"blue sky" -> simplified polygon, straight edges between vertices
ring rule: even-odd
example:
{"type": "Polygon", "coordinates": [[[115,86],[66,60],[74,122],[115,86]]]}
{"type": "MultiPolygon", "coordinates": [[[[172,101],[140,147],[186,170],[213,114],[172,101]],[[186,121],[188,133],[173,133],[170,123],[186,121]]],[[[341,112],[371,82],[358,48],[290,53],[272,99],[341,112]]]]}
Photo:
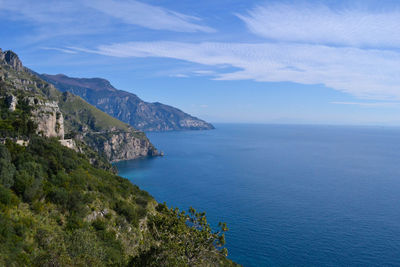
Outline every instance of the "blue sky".
{"type": "Polygon", "coordinates": [[[294,123],[358,124],[375,125],[400,125],[400,1],[321,1],[201,0],[151,0],[147,1],[125,0],[84,0],[54,1],[0,0],[0,48],[13,50],[19,54],[25,65],[38,72],[53,74],[62,73],[76,77],[102,77],[108,79],[117,88],[135,93],[146,101],[157,101],[176,106],[192,114],[213,122],[294,123]]]}

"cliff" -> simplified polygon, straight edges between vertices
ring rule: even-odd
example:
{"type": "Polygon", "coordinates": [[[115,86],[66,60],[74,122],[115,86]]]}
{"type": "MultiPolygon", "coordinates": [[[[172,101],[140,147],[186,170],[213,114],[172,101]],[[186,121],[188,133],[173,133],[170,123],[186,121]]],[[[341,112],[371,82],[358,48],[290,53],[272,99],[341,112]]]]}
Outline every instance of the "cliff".
{"type": "Polygon", "coordinates": [[[44,74],[39,76],[52,84],[62,92],[69,92],[80,96],[91,104],[110,115],[138,129],[145,131],[161,131],[184,130],[207,130],[215,128],[211,124],[190,115],[176,108],[156,102],[157,103],[149,103],[142,100],[134,94],[114,88],[108,80],[97,78],[88,79],[84,78],[73,78],[63,75],[52,75],[44,74]]]}
{"type": "Polygon", "coordinates": [[[91,106],[79,97],[68,93],[63,94],[25,69],[15,54],[0,51],[0,266],[237,266],[226,257],[224,233],[227,229],[225,224],[219,224],[220,231],[213,231],[207,221],[204,214],[191,209],[185,213],[158,203],[146,192],[141,190],[126,179],[117,176],[108,162],[91,148],[96,149],[111,159],[131,158],[150,154],[156,151],[144,134],[91,106]]]}
{"type": "Polygon", "coordinates": [[[62,140],[64,139],[64,122],[63,115],[59,107],[57,102],[46,102],[37,98],[30,97],[26,99],[22,99],[22,101],[27,101],[30,106],[33,107],[32,112],[31,111],[33,121],[37,124],[37,132],[38,133],[46,137],[56,137],[62,140]]]}
{"type": "MultiPolygon", "coordinates": [[[[1,88],[0,97],[3,97],[7,103],[10,111],[15,111],[18,105],[22,105],[29,106],[30,113],[33,121],[36,127],[36,132],[47,137],[56,137],[62,140],[65,138],[69,139],[73,138],[84,143],[105,157],[109,161],[129,160],[145,156],[153,156],[158,155],[158,152],[148,139],[145,134],[97,109],[89,104],[81,98],[70,93],[61,93],[52,85],[42,80],[30,70],[24,67],[16,54],[10,51],[2,52],[0,49],[0,82],[1,88]]],[[[63,142],[71,147],[74,142],[63,142]]]]}

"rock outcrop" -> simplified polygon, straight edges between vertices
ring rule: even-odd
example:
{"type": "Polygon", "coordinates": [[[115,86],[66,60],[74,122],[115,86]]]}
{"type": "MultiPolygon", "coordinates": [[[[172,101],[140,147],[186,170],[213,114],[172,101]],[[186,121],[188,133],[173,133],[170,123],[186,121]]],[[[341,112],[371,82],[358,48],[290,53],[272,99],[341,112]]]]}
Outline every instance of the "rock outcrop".
{"type": "Polygon", "coordinates": [[[16,96],[15,98],[15,96],[11,94],[6,96],[6,101],[8,105],[9,110],[13,112],[14,111],[15,111],[17,103],[18,101],[16,96]]]}
{"type": "Polygon", "coordinates": [[[190,115],[176,108],[160,103],[149,103],[142,100],[134,94],[114,88],[108,80],[97,78],[88,79],[84,78],[73,78],[62,75],[50,75],[44,74],[39,76],[52,84],[61,91],[66,92],[70,92],[81,97],[104,112],[132,126],[137,129],[145,131],[161,131],[184,130],[206,130],[215,128],[211,124],[190,115]]]}
{"type": "Polygon", "coordinates": [[[82,152],[82,151],[77,145],[74,139],[63,139],[59,141],[61,142],[60,143],[64,146],[74,150],[74,151],[78,152],[82,152]]]}
{"type": "Polygon", "coordinates": [[[25,69],[24,68],[17,54],[16,54],[10,50],[3,52],[0,48],[0,60],[2,60],[4,61],[14,69],[17,71],[21,71],[25,69]]]}
{"type": "Polygon", "coordinates": [[[116,162],[128,159],[132,159],[140,157],[151,156],[157,156],[160,154],[158,152],[149,141],[148,139],[139,138],[132,132],[115,132],[93,133],[93,132],[85,135],[83,138],[88,145],[95,148],[98,152],[103,154],[109,159],[113,162],[116,162]]]}
{"type": "Polygon", "coordinates": [[[37,132],[42,135],[48,137],[57,137],[63,140],[64,138],[64,121],[63,116],[57,102],[46,102],[37,98],[31,97],[28,100],[30,105],[34,107],[32,113],[32,117],[34,121],[37,125],[37,132]]]}
{"type": "Polygon", "coordinates": [[[155,156],[159,153],[150,142],[145,134],[93,107],[81,98],[70,93],[61,93],[52,85],[42,80],[32,71],[24,67],[16,54],[11,51],[0,51],[0,81],[1,95],[10,111],[15,111],[19,104],[30,107],[31,118],[37,127],[36,133],[46,137],[57,137],[63,145],[80,152],[84,151],[82,142],[92,150],[100,152],[109,161],[129,160],[144,156],[155,156]],[[77,143],[74,139],[81,142],[77,143]]]}

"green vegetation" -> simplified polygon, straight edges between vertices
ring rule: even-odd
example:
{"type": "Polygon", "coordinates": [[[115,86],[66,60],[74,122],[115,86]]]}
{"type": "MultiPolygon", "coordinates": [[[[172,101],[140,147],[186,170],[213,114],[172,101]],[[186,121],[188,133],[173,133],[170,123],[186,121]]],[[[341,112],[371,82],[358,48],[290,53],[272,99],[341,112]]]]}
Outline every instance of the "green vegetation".
{"type": "MultiPolygon", "coordinates": [[[[36,127],[34,123],[31,119],[31,113],[32,107],[28,105],[27,101],[19,101],[14,112],[10,111],[7,106],[9,106],[7,102],[10,95],[8,95],[6,90],[5,83],[0,81],[0,138],[10,137],[14,138],[21,137],[27,137],[35,133],[36,127]]],[[[19,95],[23,93],[21,92],[19,95]]]]}
{"type": "Polygon", "coordinates": [[[191,209],[188,215],[175,209],[169,209],[163,204],[157,204],[150,195],[125,179],[105,170],[94,168],[84,156],[60,145],[56,139],[50,139],[34,136],[26,148],[9,141],[0,147],[0,266],[90,266],[94,265],[105,266],[157,266],[228,265],[232,264],[225,256],[223,232],[228,229],[222,224],[220,232],[213,232],[207,222],[203,213],[199,213],[191,209]]]}
{"type": "Polygon", "coordinates": [[[70,93],[63,93],[60,96],[59,106],[65,115],[66,128],[72,131],[77,131],[81,130],[82,126],[87,126],[91,130],[96,132],[109,130],[113,128],[120,131],[132,131],[132,129],[126,124],[110,116],[91,105],[86,102],[81,98],[70,93]]]}
{"type": "Polygon", "coordinates": [[[80,153],[61,145],[58,139],[42,137],[36,134],[36,127],[31,118],[31,108],[26,97],[33,96],[37,99],[56,100],[60,97],[64,97],[64,110],[68,111],[64,117],[77,124],[82,123],[76,130],[81,131],[80,127],[93,125],[93,129],[101,130],[115,119],[102,124],[96,108],[88,108],[86,102],[73,96],[63,95],[26,71],[17,72],[8,66],[0,64],[0,262],[0,266],[222,266],[236,265],[226,258],[227,251],[224,247],[224,233],[227,229],[225,224],[220,224],[220,231],[214,232],[208,224],[204,213],[199,213],[192,209],[187,214],[176,209],[170,209],[164,204],[159,204],[146,192],[141,190],[126,179],[117,176],[110,163],[88,146],[77,140],[80,153]],[[18,102],[15,111],[10,111],[7,97],[11,94],[18,97],[18,102]],[[15,143],[17,139],[29,140],[28,146],[22,146],[15,143]]]}

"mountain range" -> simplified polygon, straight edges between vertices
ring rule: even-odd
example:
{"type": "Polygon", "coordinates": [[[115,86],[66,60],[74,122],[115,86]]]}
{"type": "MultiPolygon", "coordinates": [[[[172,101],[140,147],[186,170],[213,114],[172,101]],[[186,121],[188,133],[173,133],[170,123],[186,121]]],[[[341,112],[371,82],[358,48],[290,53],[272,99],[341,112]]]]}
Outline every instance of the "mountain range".
{"type": "Polygon", "coordinates": [[[145,102],[136,95],[125,91],[114,88],[108,80],[97,78],[74,78],[61,74],[53,75],[43,74],[39,76],[44,80],[52,84],[58,89],[63,92],[69,92],[81,97],[89,103],[108,114],[124,122],[129,124],[135,128],[144,131],[162,131],[185,130],[205,130],[214,129],[213,125],[190,115],[176,108],[157,102],[153,103],[145,102]]]}

